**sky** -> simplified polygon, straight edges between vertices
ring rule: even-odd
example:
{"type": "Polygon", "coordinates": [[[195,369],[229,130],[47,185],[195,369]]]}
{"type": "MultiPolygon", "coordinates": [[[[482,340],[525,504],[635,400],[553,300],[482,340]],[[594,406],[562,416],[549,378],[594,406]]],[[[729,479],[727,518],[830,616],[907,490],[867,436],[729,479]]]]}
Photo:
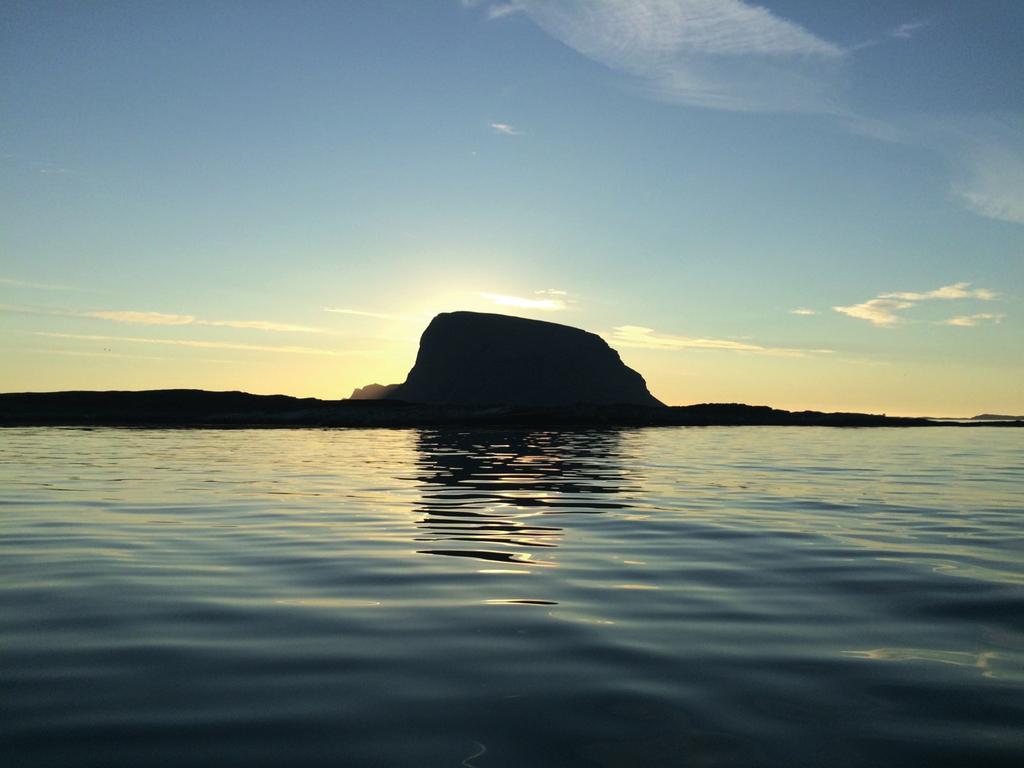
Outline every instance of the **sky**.
{"type": "Polygon", "coordinates": [[[1014,0],[865,0],[843,3],[797,0],[371,0],[360,2],[7,2],[0,5],[0,375],[0,392],[183,387],[338,398],[365,384],[402,382],[414,359],[419,336],[434,313],[457,310],[501,312],[578,326],[602,335],[666,403],[743,402],[786,408],[959,416],[985,412],[1024,414],[1024,3],[1014,0]]]}

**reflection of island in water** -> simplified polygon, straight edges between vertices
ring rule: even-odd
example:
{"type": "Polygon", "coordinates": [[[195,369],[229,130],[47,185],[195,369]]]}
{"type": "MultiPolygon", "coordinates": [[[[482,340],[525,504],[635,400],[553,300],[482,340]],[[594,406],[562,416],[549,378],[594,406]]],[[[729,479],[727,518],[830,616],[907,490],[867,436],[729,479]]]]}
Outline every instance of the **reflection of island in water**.
{"type": "Polygon", "coordinates": [[[418,476],[423,496],[418,541],[444,543],[420,553],[474,558],[509,565],[555,566],[554,561],[542,551],[557,547],[564,529],[551,524],[551,515],[565,513],[597,513],[630,506],[624,499],[616,498],[625,491],[618,432],[476,431],[421,430],[418,437],[418,476]]]}

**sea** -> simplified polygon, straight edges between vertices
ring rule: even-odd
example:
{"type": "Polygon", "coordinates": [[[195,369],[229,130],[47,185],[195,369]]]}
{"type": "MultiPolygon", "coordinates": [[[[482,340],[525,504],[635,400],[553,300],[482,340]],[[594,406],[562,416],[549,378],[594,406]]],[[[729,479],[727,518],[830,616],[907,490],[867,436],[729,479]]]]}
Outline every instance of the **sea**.
{"type": "Polygon", "coordinates": [[[613,431],[308,429],[204,430],[13,428],[0,430],[0,766],[18,767],[279,766],[445,766],[456,768],[611,766],[1024,766],[1024,430],[950,427],[926,428],[653,428],[613,431]]]}

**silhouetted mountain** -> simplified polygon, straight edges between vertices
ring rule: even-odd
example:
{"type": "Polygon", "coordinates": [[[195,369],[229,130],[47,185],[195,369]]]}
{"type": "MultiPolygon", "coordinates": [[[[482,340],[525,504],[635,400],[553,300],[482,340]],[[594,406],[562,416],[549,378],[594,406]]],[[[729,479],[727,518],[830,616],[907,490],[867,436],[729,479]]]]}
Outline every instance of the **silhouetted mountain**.
{"type": "Polygon", "coordinates": [[[390,398],[411,402],[469,406],[492,405],[539,406],[570,406],[578,404],[619,404],[662,406],[650,393],[641,375],[623,364],[616,351],[597,335],[570,326],[503,315],[459,311],[437,315],[423,333],[415,363],[405,382],[389,393],[390,398]]]}
{"type": "Polygon", "coordinates": [[[374,383],[365,386],[356,388],[348,399],[353,400],[378,400],[388,398],[391,394],[398,384],[383,385],[374,383]]]}
{"type": "Polygon", "coordinates": [[[1024,416],[1019,415],[1017,416],[992,414],[981,414],[971,417],[971,420],[978,421],[1013,421],[1024,420],[1024,416]]]}

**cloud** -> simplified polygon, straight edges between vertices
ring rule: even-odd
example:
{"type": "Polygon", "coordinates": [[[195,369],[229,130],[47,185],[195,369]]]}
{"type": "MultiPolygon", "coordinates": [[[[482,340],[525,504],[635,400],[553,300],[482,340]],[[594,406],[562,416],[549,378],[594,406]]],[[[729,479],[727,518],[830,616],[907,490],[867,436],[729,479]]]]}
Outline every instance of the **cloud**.
{"type": "Polygon", "coordinates": [[[1004,319],[1005,315],[994,313],[978,313],[978,314],[959,316],[953,317],[941,322],[941,324],[953,326],[966,327],[972,327],[988,321],[997,325],[1004,319]]]}
{"type": "Polygon", "coordinates": [[[654,98],[692,106],[735,111],[810,112],[842,114],[846,111],[834,96],[838,66],[845,53],[840,47],[762,7],[737,0],[517,0],[514,8],[523,12],[545,32],[582,55],[632,79],[641,91],[654,98]]]}
{"type": "Polygon", "coordinates": [[[510,136],[516,136],[523,135],[523,131],[507,123],[499,122],[493,122],[489,124],[494,131],[500,134],[510,136]]]}
{"type": "Polygon", "coordinates": [[[482,5],[487,5],[487,17],[490,19],[498,19],[524,10],[520,0],[505,0],[492,3],[488,3],[487,0],[460,0],[460,4],[465,8],[476,8],[482,5]]]}
{"type": "Polygon", "coordinates": [[[487,13],[489,19],[499,19],[517,13],[522,12],[524,9],[521,3],[517,0],[513,0],[509,2],[502,2],[496,3],[490,6],[487,13]]]}
{"type": "Polygon", "coordinates": [[[208,320],[189,315],[144,311],[120,310],[105,310],[85,311],[23,307],[8,305],[0,305],[0,311],[12,312],[21,314],[98,319],[126,324],[160,326],[194,326],[225,327],[239,329],[250,329],[267,331],[327,334],[328,330],[308,326],[261,320],[208,320]]]}
{"type": "Polygon", "coordinates": [[[300,325],[258,320],[243,321],[235,320],[214,321],[210,320],[197,320],[196,324],[207,326],[226,327],[241,329],[252,329],[279,332],[318,333],[329,333],[324,329],[300,325]]]}
{"type": "Polygon", "coordinates": [[[546,291],[538,291],[536,295],[541,298],[530,298],[490,293],[481,293],[480,296],[497,305],[546,311],[560,311],[568,309],[568,303],[564,298],[565,292],[551,294],[546,291]]]}
{"type": "Polygon", "coordinates": [[[107,320],[122,323],[148,325],[188,325],[196,322],[196,318],[191,315],[170,314],[155,312],[133,311],[88,311],[84,312],[76,312],[62,313],[76,316],[107,320]]]}
{"type": "Polygon", "coordinates": [[[1016,112],[992,116],[954,117],[948,116],[919,121],[915,128],[921,142],[941,155],[949,165],[952,178],[949,189],[952,197],[970,211],[990,219],[1024,225],[1024,113],[1016,112]]]}
{"type": "Polygon", "coordinates": [[[207,349],[224,349],[248,351],[313,355],[334,356],[341,356],[353,354],[368,354],[367,352],[350,350],[342,351],[296,346],[270,346],[211,341],[176,339],[157,339],[151,338],[41,332],[32,332],[38,336],[52,338],[92,341],[134,343],[162,345],[207,349]]]}
{"type": "Polygon", "coordinates": [[[40,290],[57,291],[63,291],[74,290],[71,286],[43,283],[19,280],[10,278],[0,277],[0,285],[29,288],[40,290]]]}
{"type": "MultiPolygon", "coordinates": [[[[172,361],[175,359],[161,356],[130,353],[120,353],[105,349],[101,351],[94,351],[46,348],[38,348],[29,351],[34,353],[46,355],[61,355],[77,357],[120,358],[135,360],[172,361]]],[[[249,365],[251,361],[240,359],[224,359],[204,357],[202,363],[211,363],[231,365],[249,365]]]]}
{"type": "Polygon", "coordinates": [[[809,308],[802,307],[790,310],[790,314],[802,316],[809,316],[816,315],[819,313],[817,311],[809,308]]]}
{"type": "Polygon", "coordinates": [[[895,41],[906,41],[915,37],[920,30],[930,26],[930,21],[914,21],[903,23],[888,29],[883,33],[850,47],[850,51],[857,51],[878,46],[895,41]]]}
{"type": "Polygon", "coordinates": [[[960,282],[925,292],[897,292],[880,294],[880,298],[891,299],[900,299],[908,301],[918,301],[934,299],[966,299],[970,298],[984,300],[995,300],[999,295],[988,289],[981,288],[975,289],[970,289],[970,282],[960,282]]]}
{"type": "Polygon", "coordinates": [[[929,26],[931,22],[923,21],[918,21],[914,22],[907,22],[890,29],[887,33],[888,37],[904,40],[908,40],[915,36],[920,30],[929,26]]]}
{"type": "Polygon", "coordinates": [[[615,327],[607,338],[611,345],[619,347],[666,350],[695,349],[709,349],[761,354],[797,357],[813,353],[828,354],[831,350],[818,349],[812,350],[770,347],[749,343],[723,339],[710,339],[676,336],[656,333],[653,329],[641,326],[626,325],[615,327]]]}
{"type": "Polygon", "coordinates": [[[889,326],[897,324],[903,320],[896,312],[914,307],[914,302],[880,298],[876,298],[859,304],[848,306],[834,306],[833,310],[854,318],[866,320],[877,326],[889,326]]]}
{"type": "Polygon", "coordinates": [[[383,319],[393,317],[389,314],[373,312],[346,308],[336,308],[324,307],[323,310],[327,312],[333,313],[367,317],[383,319]]]}
{"type": "Polygon", "coordinates": [[[116,353],[108,350],[98,352],[92,351],[57,349],[36,349],[30,351],[41,354],[64,355],[78,357],[128,358],[135,360],[154,360],[163,361],[169,358],[158,356],[116,353]]]}
{"type": "Polygon", "coordinates": [[[835,311],[854,318],[865,320],[877,326],[893,326],[906,319],[898,313],[914,308],[918,302],[932,300],[954,300],[971,299],[989,301],[996,300],[999,294],[986,288],[971,289],[969,282],[959,282],[929,291],[920,292],[906,291],[881,293],[878,297],[859,304],[847,306],[833,306],[835,311]]]}
{"type": "Polygon", "coordinates": [[[934,145],[957,169],[950,193],[968,209],[989,219],[1024,224],[1024,129],[1001,118],[926,118],[916,128],[886,120],[856,113],[843,95],[851,76],[847,66],[858,52],[888,43],[909,41],[931,26],[930,20],[909,20],[883,31],[862,43],[843,47],[760,5],[746,0],[511,0],[463,0],[466,8],[487,8],[490,19],[520,11],[547,34],[583,56],[620,75],[641,95],[665,102],[707,109],[743,112],[799,113],[827,115],[849,132],[887,143],[934,145]]]}
{"type": "Polygon", "coordinates": [[[953,194],[971,210],[987,218],[1020,224],[1024,224],[1024,141],[1017,147],[1006,144],[975,145],[964,150],[961,164],[966,167],[962,179],[952,185],[953,194]]]}

